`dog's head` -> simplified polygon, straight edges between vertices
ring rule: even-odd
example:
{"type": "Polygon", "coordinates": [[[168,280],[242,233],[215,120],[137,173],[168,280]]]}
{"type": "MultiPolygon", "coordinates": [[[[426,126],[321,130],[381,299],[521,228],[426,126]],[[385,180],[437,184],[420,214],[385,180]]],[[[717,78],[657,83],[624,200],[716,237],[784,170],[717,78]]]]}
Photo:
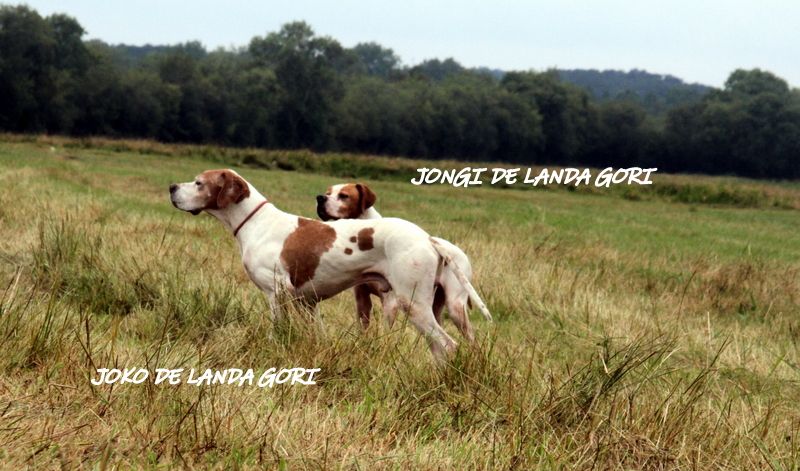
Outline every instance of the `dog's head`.
{"type": "Polygon", "coordinates": [[[348,183],[344,184],[340,184],[329,187],[325,194],[317,196],[317,214],[324,221],[342,219],[357,219],[369,208],[375,204],[376,196],[366,185],[358,183],[348,183]]]}
{"type": "Polygon", "coordinates": [[[208,170],[197,176],[194,181],[169,185],[170,199],[175,207],[196,215],[205,210],[222,210],[233,204],[239,203],[250,195],[249,188],[245,180],[234,171],[225,169],[226,170],[208,170]]]}

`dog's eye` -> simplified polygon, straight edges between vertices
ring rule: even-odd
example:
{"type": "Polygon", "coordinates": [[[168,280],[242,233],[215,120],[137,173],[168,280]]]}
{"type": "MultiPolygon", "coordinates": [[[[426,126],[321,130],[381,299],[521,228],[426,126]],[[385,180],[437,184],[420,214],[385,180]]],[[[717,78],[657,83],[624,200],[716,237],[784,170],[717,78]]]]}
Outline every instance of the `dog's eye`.
{"type": "Polygon", "coordinates": [[[349,197],[349,195],[345,194],[339,194],[339,199],[343,200],[347,200],[349,197]]]}
{"type": "Polygon", "coordinates": [[[199,181],[197,181],[195,182],[196,186],[201,186],[202,183],[199,181]]]}

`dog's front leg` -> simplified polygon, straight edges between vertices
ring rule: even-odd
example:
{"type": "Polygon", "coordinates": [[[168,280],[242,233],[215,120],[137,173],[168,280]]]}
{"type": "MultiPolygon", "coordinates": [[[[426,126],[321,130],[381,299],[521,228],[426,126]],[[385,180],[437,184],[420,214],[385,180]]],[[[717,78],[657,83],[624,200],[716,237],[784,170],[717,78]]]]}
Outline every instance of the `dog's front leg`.
{"type": "Polygon", "coordinates": [[[271,320],[275,323],[281,322],[284,318],[283,306],[282,306],[277,298],[277,294],[273,291],[269,291],[266,293],[270,309],[270,314],[271,320]]]}
{"type": "Polygon", "coordinates": [[[303,313],[308,321],[316,323],[320,328],[324,328],[324,324],[320,312],[319,303],[315,300],[311,300],[303,298],[299,298],[295,300],[297,306],[303,313]]]}
{"type": "Polygon", "coordinates": [[[320,308],[318,303],[313,305],[311,313],[312,313],[314,322],[316,322],[318,327],[320,328],[320,332],[324,332],[325,323],[324,322],[322,316],[320,312],[320,308]]]}

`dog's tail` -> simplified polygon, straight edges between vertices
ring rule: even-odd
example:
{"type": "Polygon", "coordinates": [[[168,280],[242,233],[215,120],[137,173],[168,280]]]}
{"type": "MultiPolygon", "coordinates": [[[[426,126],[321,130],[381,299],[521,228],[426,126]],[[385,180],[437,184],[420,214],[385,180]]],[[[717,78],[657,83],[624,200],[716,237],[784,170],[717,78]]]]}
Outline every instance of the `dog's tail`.
{"type": "Polygon", "coordinates": [[[473,286],[462,270],[458,266],[453,259],[452,251],[447,247],[439,243],[431,236],[430,240],[435,250],[442,258],[445,262],[447,268],[451,269],[459,281],[467,291],[470,301],[477,306],[487,321],[493,321],[493,317],[473,286]]]}

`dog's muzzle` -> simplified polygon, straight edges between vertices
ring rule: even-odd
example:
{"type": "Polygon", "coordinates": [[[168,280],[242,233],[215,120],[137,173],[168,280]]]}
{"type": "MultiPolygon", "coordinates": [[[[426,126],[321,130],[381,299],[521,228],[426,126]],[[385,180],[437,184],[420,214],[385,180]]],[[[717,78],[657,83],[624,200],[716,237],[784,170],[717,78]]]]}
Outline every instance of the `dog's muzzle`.
{"type": "Polygon", "coordinates": [[[317,213],[321,220],[326,221],[333,219],[327,212],[325,207],[326,205],[327,197],[324,195],[316,195],[317,205],[317,213]]]}
{"type": "Polygon", "coordinates": [[[170,201],[175,208],[188,212],[195,216],[202,212],[202,209],[187,210],[180,208],[175,200],[174,195],[178,189],[179,185],[174,183],[169,186],[170,197],[170,201]]]}
{"type": "Polygon", "coordinates": [[[174,198],[174,193],[178,190],[179,186],[177,184],[173,183],[169,185],[170,201],[175,208],[180,209],[177,204],[174,198]]]}

